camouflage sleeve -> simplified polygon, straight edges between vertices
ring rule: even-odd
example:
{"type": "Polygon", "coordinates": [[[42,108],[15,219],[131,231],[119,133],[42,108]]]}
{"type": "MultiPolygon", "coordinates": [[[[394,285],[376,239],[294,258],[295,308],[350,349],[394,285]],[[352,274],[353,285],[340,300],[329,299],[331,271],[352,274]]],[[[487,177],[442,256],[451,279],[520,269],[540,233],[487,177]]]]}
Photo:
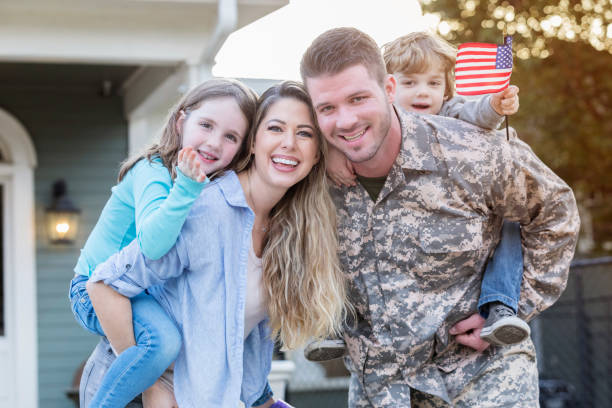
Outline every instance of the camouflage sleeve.
{"type": "Polygon", "coordinates": [[[493,158],[499,173],[490,178],[492,185],[492,208],[499,216],[511,221],[517,221],[521,224],[524,270],[519,307],[519,315],[528,321],[550,306],[559,298],[567,283],[570,263],[573,257],[577,240],[580,222],[574,195],[570,187],[547,167],[532,151],[529,146],[516,137],[516,132],[512,129],[512,139],[507,143],[502,136],[497,138],[499,149],[493,149],[493,158]]]}
{"type": "Polygon", "coordinates": [[[490,103],[491,95],[487,95],[476,100],[468,100],[460,96],[456,96],[445,102],[440,110],[439,115],[454,118],[490,130],[497,129],[505,117],[495,112],[490,103]]]}

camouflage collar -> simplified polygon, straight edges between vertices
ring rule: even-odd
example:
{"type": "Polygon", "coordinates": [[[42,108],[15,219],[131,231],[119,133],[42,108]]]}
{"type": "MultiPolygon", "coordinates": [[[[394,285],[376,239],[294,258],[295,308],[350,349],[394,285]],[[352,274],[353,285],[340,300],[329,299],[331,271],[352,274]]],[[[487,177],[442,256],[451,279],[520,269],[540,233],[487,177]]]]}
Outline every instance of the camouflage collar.
{"type": "Polygon", "coordinates": [[[435,130],[428,126],[426,121],[422,120],[419,115],[407,112],[396,106],[394,106],[396,114],[399,119],[401,128],[402,142],[401,148],[396,163],[403,169],[434,171],[438,169],[438,161],[432,151],[433,144],[437,143],[434,134],[435,130]]]}

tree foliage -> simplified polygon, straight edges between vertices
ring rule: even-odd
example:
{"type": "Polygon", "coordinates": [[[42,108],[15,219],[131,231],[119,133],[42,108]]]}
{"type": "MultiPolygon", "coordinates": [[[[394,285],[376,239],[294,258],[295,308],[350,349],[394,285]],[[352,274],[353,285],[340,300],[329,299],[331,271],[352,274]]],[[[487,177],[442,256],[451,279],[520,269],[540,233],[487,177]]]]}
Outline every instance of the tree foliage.
{"type": "Polygon", "coordinates": [[[572,186],[581,205],[592,219],[591,237],[595,240],[594,254],[612,250],[612,133],[612,6],[612,1],[560,1],[556,6],[541,0],[528,1],[516,0],[500,3],[481,0],[435,0],[423,6],[426,12],[436,13],[440,16],[439,33],[455,44],[470,41],[501,42],[503,29],[513,36],[514,44],[513,48],[517,56],[511,81],[520,87],[520,108],[517,114],[509,118],[510,125],[516,128],[521,139],[527,141],[542,160],[572,186]],[[572,29],[574,36],[568,35],[572,29]]]}
{"type": "Polygon", "coordinates": [[[493,0],[423,0],[423,7],[425,11],[440,15],[443,21],[439,28],[440,32],[450,40],[461,39],[465,40],[494,41],[499,39],[504,31],[514,37],[514,48],[519,58],[526,59],[530,57],[546,58],[551,53],[550,44],[557,38],[568,42],[587,43],[597,50],[612,53],[612,3],[608,0],[560,0],[555,4],[549,0],[509,0],[501,2],[493,0]]]}

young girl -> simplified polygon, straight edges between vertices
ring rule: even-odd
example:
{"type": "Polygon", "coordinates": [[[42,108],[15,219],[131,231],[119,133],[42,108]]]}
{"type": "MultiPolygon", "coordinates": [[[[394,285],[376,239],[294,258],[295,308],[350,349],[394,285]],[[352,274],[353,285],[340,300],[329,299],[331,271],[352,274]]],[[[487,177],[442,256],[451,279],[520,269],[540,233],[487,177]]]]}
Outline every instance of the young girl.
{"type": "MultiPolygon", "coordinates": [[[[229,172],[211,183],[194,205],[175,246],[157,262],[143,256],[136,243],[131,244],[96,269],[88,285],[94,304],[106,301],[105,292],[115,290],[127,296],[137,296],[147,288],[178,324],[184,341],[174,367],[174,391],[179,407],[236,407],[241,399],[248,408],[264,389],[270,368],[274,339],[278,337],[284,346],[291,348],[301,344],[311,336],[321,337],[338,331],[346,306],[345,281],[338,262],[334,207],[328,194],[325,172],[326,146],[317,125],[310,99],[301,84],[286,81],[266,91],[261,97],[248,143],[252,153],[238,163],[237,173],[229,172]]],[[[271,406],[287,406],[277,402],[271,406]]]]}
{"type": "Polygon", "coordinates": [[[238,82],[227,80],[212,80],[199,85],[188,93],[173,110],[164,129],[159,143],[150,147],[141,155],[125,162],[120,169],[118,181],[80,255],[70,289],[70,301],[75,318],[88,331],[108,338],[118,357],[105,377],[90,406],[124,406],[136,396],[152,385],[177,356],[181,346],[181,337],[174,323],[151,296],[143,294],[131,300],[117,294],[108,303],[94,311],[86,289],[88,278],[99,264],[134,240],[147,258],[154,260],[162,257],[174,244],[192,205],[208,181],[206,175],[210,176],[244,159],[247,133],[256,107],[256,96],[253,91],[238,82]]]}

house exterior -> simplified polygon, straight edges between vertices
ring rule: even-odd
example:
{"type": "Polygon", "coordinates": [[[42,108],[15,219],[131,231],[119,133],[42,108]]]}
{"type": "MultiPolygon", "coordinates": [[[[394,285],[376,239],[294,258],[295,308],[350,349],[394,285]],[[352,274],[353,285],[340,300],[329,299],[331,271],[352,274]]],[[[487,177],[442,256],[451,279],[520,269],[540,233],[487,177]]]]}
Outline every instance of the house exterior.
{"type": "Polygon", "coordinates": [[[170,105],[191,86],[210,77],[215,54],[231,32],[287,4],[287,0],[7,0],[0,3],[0,239],[0,407],[67,408],[75,405],[65,394],[72,386],[75,372],[98,340],[77,325],[69,309],[68,286],[79,253],[115,183],[119,163],[155,136],[170,105]],[[70,245],[50,244],[45,227],[45,209],[51,204],[51,186],[58,178],[66,181],[70,198],[81,210],[79,230],[74,242],[70,245]]]}

